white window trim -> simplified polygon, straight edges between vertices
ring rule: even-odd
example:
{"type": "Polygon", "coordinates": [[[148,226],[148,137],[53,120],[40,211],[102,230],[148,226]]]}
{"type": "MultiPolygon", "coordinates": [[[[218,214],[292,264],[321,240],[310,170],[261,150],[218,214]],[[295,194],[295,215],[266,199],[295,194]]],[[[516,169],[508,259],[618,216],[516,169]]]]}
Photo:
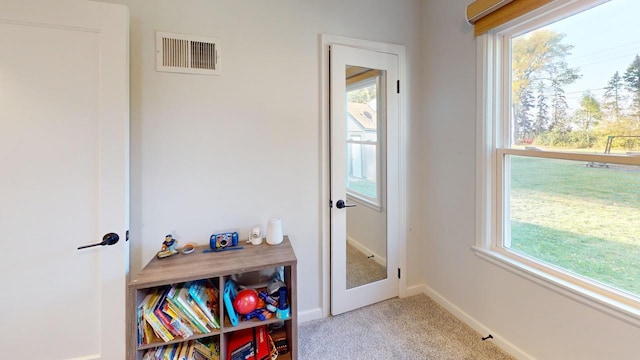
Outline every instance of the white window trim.
{"type": "MultiPolygon", "coordinates": [[[[382,200],[385,195],[382,190],[385,186],[383,183],[382,174],[384,165],[384,160],[382,156],[383,149],[382,147],[384,144],[382,140],[385,136],[386,127],[378,120],[377,129],[377,141],[359,141],[348,139],[347,143],[355,144],[372,145],[376,145],[376,194],[377,198],[373,198],[365,194],[352,189],[347,186],[346,190],[348,195],[359,203],[379,212],[382,211],[383,205],[382,200]]],[[[347,86],[347,91],[353,91],[361,89],[374,84],[376,85],[378,89],[384,89],[384,85],[379,83],[379,75],[347,86]]],[[[377,103],[377,109],[384,107],[377,103]]]]}
{"type": "MultiPolygon", "coordinates": [[[[593,281],[577,278],[573,274],[558,268],[554,268],[527,257],[505,249],[499,243],[502,237],[501,223],[502,201],[502,157],[507,154],[533,156],[551,158],[566,158],[566,153],[548,151],[542,152],[513,149],[499,149],[509,141],[496,124],[504,124],[509,122],[508,114],[503,110],[501,93],[503,89],[509,89],[509,84],[504,81],[505,75],[500,67],[503,43],[497,34],[507,29],[511,31],[518,28],[509,23],[477,38],[477,106],[476,193],[476,240],[473,248],[479,257],[508,271],[615,318],[640,328],[640,301],[622,292],[607,288],[593,281]]],[[[561,0],[552,3],[536,11],[517,21],[519,28],[529,27],[536,22],[550,21],[554,18],[548,12],[563,7],[572,8],[599,5],[604,0],[583,1],[579,4],[574,0],[561,0]]],[[[638,159],[585,154],[575,155],[576,159],[601,162],[619,162],[640,165],[638,159]]]]}

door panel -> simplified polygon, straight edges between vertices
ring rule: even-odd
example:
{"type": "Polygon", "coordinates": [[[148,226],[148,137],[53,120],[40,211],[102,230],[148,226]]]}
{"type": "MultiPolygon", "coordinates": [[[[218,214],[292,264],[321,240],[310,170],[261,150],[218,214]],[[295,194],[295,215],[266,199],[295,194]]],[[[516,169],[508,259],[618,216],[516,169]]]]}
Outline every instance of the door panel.
{"type": "Polygon", "coordinates": [[[396,91],[396,83],[398,79],[398,56],[373,51],[332,44],[330,54],[330,84],[331,108],[330,112],[331,162],[331,297],[331,313],[337,314],[393,297],[398,295],[398,260],[397,243],[398,219],[398,98],[396,91]],[[338,206],[338,200],[346,201],[347,207],[338,206]]]}
{"type": "Polygon", "coordinates": [[[6,251],[0,253],[0,268],[4,275],[4,286],[12,295],[3,298],[4,312],[0,335],[0,344],[5,358],[63,359],[123,359],[125,343],[125,293],[128,251],[125,239],[128,226],[128,49],[128,17],[125,7],[89,2],[52,1],[46,2],[3,1],[0,5],[0,97],[0,167],[0,222],[6,251]],[[78,246],[101,241],[104,234],[109,232],[119,233],[121,239],[116,245],[77,250],[78,246]]]}

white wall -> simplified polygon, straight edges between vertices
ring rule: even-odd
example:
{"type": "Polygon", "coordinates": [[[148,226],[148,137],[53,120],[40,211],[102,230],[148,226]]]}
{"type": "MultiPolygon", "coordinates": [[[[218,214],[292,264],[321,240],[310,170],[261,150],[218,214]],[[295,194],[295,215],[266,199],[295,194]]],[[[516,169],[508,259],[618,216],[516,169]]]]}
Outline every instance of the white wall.
{"type": "Polygon", "coordinates": [[[408,247],[408,285],[423,283],[419,269],[421,248],[421,120],[422,4],[420,0],[387,1],[383,0],[273,0],[267,1],[245,0],[104,0],[128,5],[131,15],[131,272],[135,275],[159,250],[165,234],[173,233],[183,242],[207,243],[210,233],[226,230],[238,230],[245,239],[254,224],[266,225],[269,216],[280,216],[298,257],[299,311],[321,314],[323,277],[320,226],[320,210],[327,202],[320,199],[321,170],[320,163],[320,33],[406,45],[408,59],[407,86],[409,97],[409,190],[411,194],[408,215],[409,236],[408,247]],[[222,77],[162,73],[155,72],[155,30],[215,37],[222,40],[222,77]]]}
{"type": "Polygon", "coordinates": [[[425,181],[424,186],[425,258],[423,268],[428,292],[478,328],[492,333],[503,346],[512,346],[511,350],[540,359],[638,359],[640,355],[640,329],[615,319],[506,271],[477,257],[471,249],[474,240],[475,172],[476,45],[471,27],[464,22],[465,9],[470,0],[452,0],[446,1],[426,0],[423,7],[424,41],[423,55],[424,59],[424,157],[425,181]]]}

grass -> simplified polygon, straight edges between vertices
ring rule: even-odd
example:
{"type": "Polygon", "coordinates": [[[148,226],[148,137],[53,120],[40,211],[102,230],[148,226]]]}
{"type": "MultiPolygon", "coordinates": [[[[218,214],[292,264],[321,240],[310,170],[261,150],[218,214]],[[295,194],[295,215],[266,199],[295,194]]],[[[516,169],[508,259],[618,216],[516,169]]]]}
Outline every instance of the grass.
{"type": "Polygon", "coordinates": [[[586,167],[584,162],[520,157],[511,157],[511,249],[515,250],[638,296],[640,296],[640,172],[623,169],[592,168],[586,167]]]}
{"type": "Polygon", "coordinates": [[[350,189],[375,199],[377,196],[377,189],[375,181],[364,179],[357,179],[349,177],[347,186],[350,189]]]}

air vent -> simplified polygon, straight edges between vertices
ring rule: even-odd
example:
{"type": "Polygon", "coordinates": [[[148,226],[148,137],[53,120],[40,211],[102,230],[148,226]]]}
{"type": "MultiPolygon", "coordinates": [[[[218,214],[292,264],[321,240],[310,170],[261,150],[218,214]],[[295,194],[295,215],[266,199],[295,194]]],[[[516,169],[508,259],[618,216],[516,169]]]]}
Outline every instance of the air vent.
{"type": "Polygon", "coordinates": [[[156,70],[163,72],[171,72],[195,74],[220,75],[220,63],[219,59],[220,43],[219,39],[198,36],[161,32],[156,32],[156,70]]]}

